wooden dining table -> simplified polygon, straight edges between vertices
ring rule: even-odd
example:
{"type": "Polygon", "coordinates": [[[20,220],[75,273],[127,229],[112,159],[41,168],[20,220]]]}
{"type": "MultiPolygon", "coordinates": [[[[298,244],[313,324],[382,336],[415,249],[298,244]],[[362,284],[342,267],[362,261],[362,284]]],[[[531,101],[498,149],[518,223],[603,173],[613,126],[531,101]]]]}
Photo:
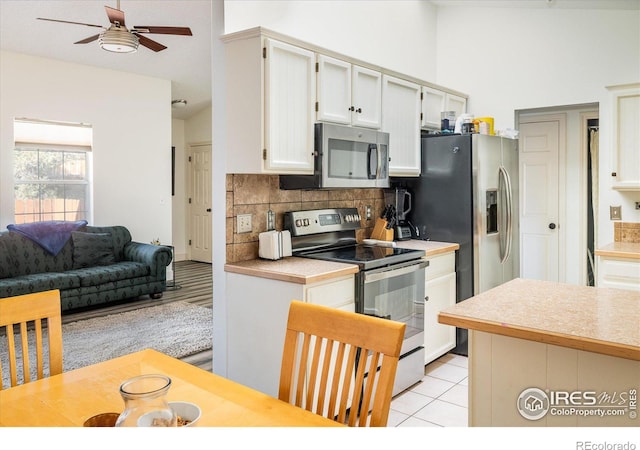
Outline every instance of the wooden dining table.
{"type": "Polygon", "coordinates": [[[120,413],[125,407],[119,392],[120,385],[127,379],[144,374],[163,374],[169,376],[172,382],[167,395],[168,401],[185,401],[197,404],[203,412],[196,426],[203,427],[333,427],[343,425],[258,391],[151,349],[148,349],[0,391],[0,426],[19,427],[81,427],[88,418],[101,413],[113,412],[120,413]]]}

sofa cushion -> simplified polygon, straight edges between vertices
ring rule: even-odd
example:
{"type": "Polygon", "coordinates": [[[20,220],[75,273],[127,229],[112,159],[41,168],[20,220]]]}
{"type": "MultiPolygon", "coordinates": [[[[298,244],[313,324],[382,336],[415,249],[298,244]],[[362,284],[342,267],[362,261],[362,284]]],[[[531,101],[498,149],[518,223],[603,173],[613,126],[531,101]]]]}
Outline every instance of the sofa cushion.
{"type": "Polygon", "coordinates": [[[112,238],[110,233],[98,233],[72,232],[73,250],[73,269],[109,265],[115,262],[112,238]]]}
{"type": "Polygon", "coordinates": [[[111,234],[114,251],[114,254],[116,262],[125,260],[124,251],[125,246],[132,241],[131,235],[127,227],[115,225],[117,226],[109,226],[101,227],[89,226],[83,231],[94,233],[109,233],[111,234]]]}
{"type": "Polygon", "coordinates": [[[0,279],[9,278],[13,276],[13,268],[12,259],[7,246],[5,245],[5,241],[9,240],[8,236],[8,232],[0,232],[0,279]]]}
{"type": "Polygon", "coordinates": [[[3,279],[0,285],[0,296],[1,298],[32,293],[56,289],[63,291],[70,288],[80,287],[80,280],[78,276],[68,272],[47,272],[44,273],[25,275],[12,278],[3,279]]]}
{"type": "Polygon", "coordinates": [[[73,252],[71,238],[66,244],[60,252],[55,256],[52,255],[38,244],[16,232],[12,231],[8,231],[0,233],[0,239],[3,245],[3,254],[6,249],[6,254],[2,256],[7,259],[6,263],[11,265],[10,271],[12,277],[47,272],[63,272],[72,268],[72,258],[73,252]]]}
{"type": "Polygon", "coordinates": [[[70,271],[69,273],[73,274],[79,278],[80,282],[80,286],[84,287],[91,286],[99,286],[105,283],[130,279],[139,277],[143,277],[149,274],[149,267],[141,263],[125,261],[106,266],[82,268],[70,271]]]}

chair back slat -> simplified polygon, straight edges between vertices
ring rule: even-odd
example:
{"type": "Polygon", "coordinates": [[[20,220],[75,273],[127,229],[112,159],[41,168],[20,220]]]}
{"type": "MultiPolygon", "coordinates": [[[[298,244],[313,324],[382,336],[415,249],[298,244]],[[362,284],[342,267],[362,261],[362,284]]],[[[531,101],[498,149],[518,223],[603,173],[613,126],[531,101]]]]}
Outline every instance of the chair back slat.
{"type": "Polygon", "coordinates": [[[9,370],[9,384],[5,386],[2,369],[2,364],[0,360],[0,381],[2,389],[43,378],[48,375],[54,375],[62,373],[62,336],[60,294],[58,290],[48,291],[5,298],[0,299],[0,329],[5,329],[7,349],[0,349],[0,353],[7,354],[9,370]],[[45,362],[48,362],[48,371],[45,371],[45,362]],[[19,345],[20,353],[15,344],[19,345]],[[15,336],[18,329],[19,336],[15,336]]]}
{"type": "Polygon", "coordinates": [[[280,376],[279,399],[350,426],[386,426],[395,376],[406,325],[402,323],[293,300],[290,307],[280,376]]]}

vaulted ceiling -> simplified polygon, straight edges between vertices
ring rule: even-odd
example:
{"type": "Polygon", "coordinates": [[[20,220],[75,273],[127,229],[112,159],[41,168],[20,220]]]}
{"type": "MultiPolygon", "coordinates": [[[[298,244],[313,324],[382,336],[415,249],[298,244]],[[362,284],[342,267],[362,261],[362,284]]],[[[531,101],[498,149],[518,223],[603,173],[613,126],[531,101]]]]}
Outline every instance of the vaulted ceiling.
{"type": "Polygon", "coordinates": [[[172,99],[187,99],[187,107],[172,110],[173,117],[185,119],[211,104],[211,0],[152,1],[134,0],[122,0],[119,7],[125,14],[126,26],[174,26],[191,28],[193,36],[179,36],[160,34],[144,34],[148,37],[166,46],[165,50],[155,52],[141,45],[135,53],[120,54],[103,51],[96,40],[83,45],[73,43],[101,32],[99,28],[82,25],[37,20],[37,18],[48,18],[109,27],[109,20],[105,11],[105,6],[117,8],[118,0],[48,0],[44,1],[0,0],[0,49],[11,51],[167,79],[172,80],[172,99]]]}
{"type": "MultiPolygon", "coordinates": [[[[174,118],[185,119],[211,104],[211,0],[0,0],[0,48],[5,50],[168,79],[172,80],[172,98],[188,100],[185,108],[171,110],[174,118]],[[157,53],[141,46],[137,52],[129,54],[117,54],[103,51],[96,41],[86,44],[73,43],[98,33],[100,29],[83,25],[36,20],[40,17],[106,26],[110,25],[103,6],[117,8],[117,4],[125,14],[127,26],[144,25],[190,27],[194,36],[179,36],[155,34],[145,35],[168,47],[157,53]]],[[[640,0],[437,0],[432,2],[440,7],[458,6],[471,7],[538,7],[553,8],[640,9],[640,0]]]]}

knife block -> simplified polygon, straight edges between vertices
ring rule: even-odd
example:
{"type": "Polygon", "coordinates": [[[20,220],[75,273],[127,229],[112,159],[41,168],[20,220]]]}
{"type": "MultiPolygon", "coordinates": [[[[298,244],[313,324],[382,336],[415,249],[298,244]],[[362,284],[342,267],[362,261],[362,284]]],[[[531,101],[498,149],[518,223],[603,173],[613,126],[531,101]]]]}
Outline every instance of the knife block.
{"type": "Polygon", "coordinates": [[[375,225],[370,237],[374,239],[386,241],[393,241],[394,237],[394,229],[387,229],[386,227],[388,223],[385,219],[377,218],[375,224],[375,225]]]}

